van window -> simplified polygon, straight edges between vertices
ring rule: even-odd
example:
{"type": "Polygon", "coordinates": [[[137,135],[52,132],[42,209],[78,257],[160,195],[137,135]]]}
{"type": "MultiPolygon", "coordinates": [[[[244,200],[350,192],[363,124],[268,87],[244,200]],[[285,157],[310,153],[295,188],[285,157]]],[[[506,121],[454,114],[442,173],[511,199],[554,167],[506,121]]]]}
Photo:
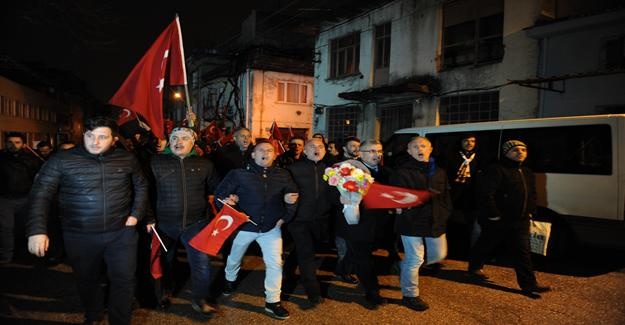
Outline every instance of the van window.
{"type": "Polygon", "coordinates": [[[527,165],[536,172],[543,173],[588,174],[610,175],[612,171],[612,149],[610,131],[610,125],[582,125],[576,126],[551,127],[504,130],[502,137],[504,142],[510,139],[518,139],[528,144],[528,154],[527,165]]]}

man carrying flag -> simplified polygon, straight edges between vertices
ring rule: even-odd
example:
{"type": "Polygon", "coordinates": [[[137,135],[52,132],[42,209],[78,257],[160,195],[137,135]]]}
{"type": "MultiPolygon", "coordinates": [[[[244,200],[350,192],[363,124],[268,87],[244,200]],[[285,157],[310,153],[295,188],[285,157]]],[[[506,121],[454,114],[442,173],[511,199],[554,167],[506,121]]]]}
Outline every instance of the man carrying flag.
{"type": "MultiPolygon", "coordinates": [[[[252,160],[243,168],[231,170],[222,181],[215,192],[215,197],[231,205],[237,204],[238,208],[250,217],[251,222],[244,224],[233,240],[231,251],[227,258],[225,273],[226,280],[223,294],[227,296],[234,292],[235,286],[242,259],[251,242],[256,241],[261,248],[266,269],[265,282],[264,282],[266,298],[265,310],[272,316],[279,319],[285,319],[289,318],[289,313],[282,305],[280,301],[282,278],[282,241],[281,226],[293,218],[296,208],[297,195],[298,190],[288,171],[273,165],[276,155],[274,147],[265,140],[256,144],[251,154],[252,160]]],[[[218,199],[217,206],[223,205],[218,199]]]]}
{"type": "Polygon", "coordinates": [[[173,289],[173,268],[176,255],[177,245],[183,245],[186,251],[191,273],[192,287],[192,299],[191,304],[193,309],[203,314],[210,314],[215,310],[205,301],[209,293],[210,281],[210,259],[208,255],[192,247],[188,242],[207,225],[209,219],[208,198],[218,183],[218,178],[212,162],[205,158],[199,157],[193,149],[196,135],[194,131],[188,128],[181,127],[173,129],[169,141],[169,147],[161,154],[153,156],[151,167],[154,178],[155,193],[156,197],[152,199],[155,220],[148,220],[148,233],[156,223],[158,232],[167,250],[162,260],[163,272],[163,277],[161,281],[162,290],[156,293],[159,298],[159,306],[165,308],[170,304],[169,297],[173,289]]]}
{"type": "Polygon", "coordinates": [[[151,128],[154,135],[160,139],[164,139],[164,126],[162,100],[167,75],[169,75],[168,85],[186,85],[186,72],[184,62],[184,55],[180,25],[178,16],[174,21],[165,29],[131,72],[120,88],[109,101],[109,104],[126,108],[141,115],[147,122],[151,128]]]}

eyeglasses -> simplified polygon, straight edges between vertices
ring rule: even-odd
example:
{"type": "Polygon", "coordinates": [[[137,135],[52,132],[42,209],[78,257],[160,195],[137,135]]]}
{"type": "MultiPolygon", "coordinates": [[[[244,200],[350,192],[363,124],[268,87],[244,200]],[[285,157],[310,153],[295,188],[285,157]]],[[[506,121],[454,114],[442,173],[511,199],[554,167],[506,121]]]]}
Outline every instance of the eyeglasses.
{"type": "Polygon", "coordinates": [[[369,150],[362,151],[360,152],[364,152],[372,154],[382,154],[385,152],[382,150],[376,150],[373,149],[369,150]]]}

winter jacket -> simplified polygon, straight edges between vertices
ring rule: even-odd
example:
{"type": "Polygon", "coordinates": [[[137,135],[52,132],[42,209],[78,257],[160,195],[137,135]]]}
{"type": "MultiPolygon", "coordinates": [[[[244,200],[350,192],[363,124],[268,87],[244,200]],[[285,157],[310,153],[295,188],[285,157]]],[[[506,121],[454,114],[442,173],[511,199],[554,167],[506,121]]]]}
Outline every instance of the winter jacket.
{"type": "Polygon", "coordinates": [[[533,172],[528,168],[519,163],[503,157],[501,163],[491,165],[486,171],[480,193],[480,223],[490,218],[500,217],[502,222],[508,224],[526,224],[531,215],[535,214],[536,208],[536,193],[535,178],[533,172]]]}
{"type": "Polygon", "coordinates": [[[328,219],[331,207],[333,202],[338,200],[338,194],[336,190],[330,186],[322,179],[326,168],[326,163],[322,161],[316,162],[305,158],[290,165],[288,169],[299,189],[298,208],[295,216],[293,222],[311,222],[320,219],[328,219]]]}
{"type": "Polygon", "coordinates": [[[416,189],[425,189],[429,190],[432,196],[429,202],[419,207],[404,209],[401,214],[397,215],[395,227],[397,233],[401,235],[423,237],[438,237],[445,233],[447,220],[451,212],[452,208],[448,182],[446,173],[443,169],[436,167],[432,168],[432,163],[426,163],[418,161],[411,156],[407,161],[403,162],[390,177],[389,184],[397,186],[416,189]]]}
{"type": "Polygon", "coordinates": [[[34,179],[41,166],[42,162],[31,154],[23,150],[14,153],[6,150],[0,151],[0,178],[2,181],[2,186],[0,186],[0,197],[14,198],[23,197],[27,197],[32,186],[34,179]]]}
{"type": "Polygon", "coordinates": [[[244,168],[231,170],[218,186],[215,192],[216,204],[219,209],[223,205],[216,199],[224,199],[233,194],[238,196],[239,200],[235,208],[247,214],[257,225],[247,221],[239,230],[257,232],[267,232],[274,228],[278,220],[290,221],[293,217],[297,208],[297,204],[285,204],[284,199],[285,193],[297,193],[298,189],[287,170],[274,166],[266,168],[262,167],[252,161],[244,168]]]}
{"type": "Polygon", "coordinates": [[[151,168],[154,179],[156,197],[151,200],[156,218],[159,224],[178,225],[184,228],[200,220],[207,218],[208,195],[212,194],[218,183],[218,178],[212,162],[208,159],[197,156],[189,156],[182,159],[172,153],[152,156],[151,168]]]}
{"type": "Polygon", "coordinates": [[[122,150],[113,148],[104,153],[97,155],[90,154],[84,147],[80,146],[54,155],[46,162],[35,180],[29,199],[30,210],[27,225],[27,236],[47,233],[47,221],[49,214],[49,208],[55,194],[58,193],[58,200],[63,230],[71,232],[98,233],[118,230],[124,227],[127,217],[131,215],[140,220],[144,216],[148,202],[148,185],[138,161],[132,153],[122,150]]]}
{"type": "Polygon", "coordinates": [[[251,144],[246,151],[241,151],[236,143],[231,143],[226,145],[220,149],[215,153],[215,166],[220,177],[223,178],[230,170],[239,168],[243,168],[250,162],[251,158],[250,158],[253,147],[251,144]]]}

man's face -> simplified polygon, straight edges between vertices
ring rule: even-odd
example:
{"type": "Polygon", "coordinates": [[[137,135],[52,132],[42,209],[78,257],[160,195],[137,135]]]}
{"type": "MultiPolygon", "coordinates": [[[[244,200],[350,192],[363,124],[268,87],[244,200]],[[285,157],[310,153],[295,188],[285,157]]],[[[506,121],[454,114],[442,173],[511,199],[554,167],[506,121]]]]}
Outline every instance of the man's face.
{"type": "Polygon", "coordinates": [[[251,154],[251,156],[255,163],[262,167],[270,167],[273,163],[276,157],[275,149],[272,144],[268,143],[261,143],[256,146],[251,154]]]}
{"type": "Polygon", "coordinates": [[[317,162],[321,160],[325,156],[326,150],[322,140],[321,139],[313,138],[306,145],[304,152],[307,158],[312,161],[317,162]]]}
{"type": "Polygon", "coordinates": [[[412,157],[421,162],[428,162],[431,154],[433,150],[432,146],[429,140],[422,138],[417,138],[409,143],[408,146],[407,151],[412,157]]]}
{"type": "Polygon", "coordinates": [[[16,152],[20,151],[23,147],[24,143],[20,137],[8,137],[6,141],[7,149],[11,152],[16,152]]]}
{"type": "Polygon", "coordinates": [[[51,148],[47,146],[43,146],[38,149],[40,156],[42,156],[44,158],[49,157],[52,151],[52,149],[51,148]]]}
{"type": "Polygon", "coordinates": [[[358,157],[359,153],[360,142],[354,141],[349,141],[343,148],[347,156],[354,158],[358,157]]]}
{"type": "Polygon", "coordinates": [[[304,148],[304,141],[300,139],[292,139],[289,143],[289,148],[293,151],[296,156],[298,156],[303,152],[304,148]]]}
{"type": "Polygon", "coordinates": [[[381,144],[373,144],[366,147],[362,147],[360,151],[360,157],[363,162],[370,166],[378,166],[382,160],[383,152],[383,148],[381,144]]]}
{"type": "Polygon", "coordinates": [[[169,145],[172,153],[181,158],[186,157],[191,151],[193,149],[195,140],[191,132],[183,131],[174,131],[170,137],[170,141],[169,145]]]}
{"type": "Polygon", "coordinates": [[[157,147],[156,149],[159,153],[164,151],[167,146],[168,141],[165,139],[160,139],[159,138],[157,147]]]}
{"type": "Polygon", "coordinates": [[[523,162],[527,157],[527,148],[522,146],[516,146],[511,149],[507,152],[505,156],[509,159],[518,162],[523,162]]]}
{"type": "Polygon", "coordinates": [[[107,127],[97,127],[96,129],[85,131],[83,138],[85,149],[90,153],[95,155],[103,153],[109,150],[113,145],[116,139],[113,137],[111,129],[107,127]]]}
{"type": "Polygon", "coordinates": [[[461,145],[463,150],[466,151],[473,151],[475,147],[476,143],[476,141],[475,137],[471,137],[463,139],[462,138],[461,145]]]}
{"type": "Polygon", "coordinates": [[[339,153],[336,147],[336,144],[334,143],[330,143],[328,146],[328,153],[332,155],[333,156],[337,156],[339,153]]]}
{"type": "Polygon", "coordinates": [[[247,149],[251,143],[252,138],[251,133],[247,130],[239,130],[234,136],[234,140],[237,145],[242,151],[247,150],[247,149]]]}

